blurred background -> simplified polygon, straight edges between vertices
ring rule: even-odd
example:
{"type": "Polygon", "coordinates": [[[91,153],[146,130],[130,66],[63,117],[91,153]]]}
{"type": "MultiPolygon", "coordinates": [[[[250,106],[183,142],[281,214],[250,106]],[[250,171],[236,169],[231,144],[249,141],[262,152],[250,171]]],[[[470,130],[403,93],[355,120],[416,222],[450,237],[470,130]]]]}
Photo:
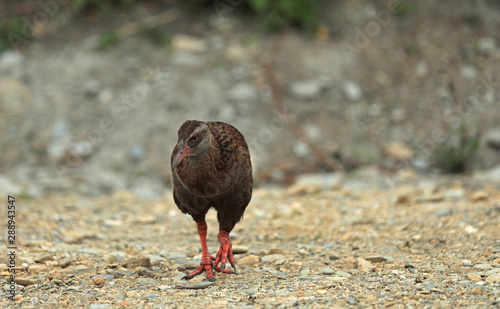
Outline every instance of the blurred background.
{"type": "Polygon", "coordinates": [[[73,192],[88,195],[108,194],[116,190],[129,190],[140,198],[160,198],[171,184],[170,159],[180,125],[187,119],[216,120],[231,123],[242,132],[250,146],[257,185],[287,185],[306,178],[321,182],[333,182],[340,178],[374,179],[379,185],[423,177],[468,177],[500,184],[500,1],[446,1],[374,0],[370,1],[230,0],[153,1],[125,0],[1,0],[0,8],[0,190],[26,198],[73,192]]]}

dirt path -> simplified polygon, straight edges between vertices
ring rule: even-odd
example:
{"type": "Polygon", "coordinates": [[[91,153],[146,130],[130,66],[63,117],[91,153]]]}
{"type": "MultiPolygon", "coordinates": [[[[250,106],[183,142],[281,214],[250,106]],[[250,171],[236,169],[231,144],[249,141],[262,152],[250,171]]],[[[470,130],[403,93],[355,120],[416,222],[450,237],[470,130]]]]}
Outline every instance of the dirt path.
{"type": "MultiPolygon", "coordinates": [[[[124,306],[148,308],[229,307],[243,308],[298,307],[322,308],[346,306],[412,308],[470,307],[475,308],[496,308],[500,301],[500,190],[487,186],[479,190],[471,190],[456,182],[445,189],[437,186],[422,188],[401,186],[390,190],[353,190],[341,185],[326,190],[314,185],[296,185],[288,189],[257,189],[244,217],[232,234],[234,249],[243,252],[236,255],[239,275],[216,274],[216,281],[212,284],[200,277],[187,282],[179,278],[199,264],[200,250],[194,223],[178,211],[168,191],[162,200],[139,200],[126,191],[102,198],[91,199],[74,196],[16,201],[16,231],[19,241],[16,281],[19,285],[14,302],[4,298],[0,306],[30,308],[80,307],[101,308],[124,306]]],[[[217,222],[212,212],[208,219],[209,231],[209,248],[213,253],[219,247],[216,242],[217,222]]],[[[4,290],[9,290],[7,259],[1,266],[4,290]]],[[[2,253],[8,250],[2,245],[2,253]]]]}

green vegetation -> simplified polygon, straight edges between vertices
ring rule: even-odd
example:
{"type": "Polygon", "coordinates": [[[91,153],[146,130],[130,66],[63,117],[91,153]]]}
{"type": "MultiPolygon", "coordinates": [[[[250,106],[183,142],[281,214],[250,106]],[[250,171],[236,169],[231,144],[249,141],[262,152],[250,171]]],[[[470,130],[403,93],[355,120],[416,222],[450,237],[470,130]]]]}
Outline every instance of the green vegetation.
{"type": "Polygon", "coordinates": [[[309,0],[249,0],[249,4],[256,14],[262,25],[269,30],[278,30],[283,29],[291,25],[296,25],[308,31],[313,31],[317,25],[317,14],[319,7],[319,1],[315,0],[307,1],[309,0]]]}
{"type": "Polygon", "coordinates": [[[119,7],[123,8],[128,9],[132,8],[135,3],[135,0],[73,0],[73,7],[77,10],[81,10],[86,9],[95,10],[101,14],[105,14],[109,12],[113,7],[119,7]]]}
{"type": "Polygon", "coordinates": [[[479,147],[479,136],[471,134],[467,127],[464,125],[459,128],[459,141],[458,145],[448,142],[436,148],[434,152],[434,156],[438,167],[449,173],[461,173],[465,171],[469,162],[479,147]]]}
{"type": "Polygon", "coordinates": [[[118,33],[114,32],[106,32],[102,34],[101,34],[99,38],[98,47],[99,50],[104,50],[111,46],[112,46],[118,43],[121,39],[118,33]]]}
{"type": "Polygon", "coordinates": [[[416,7],[415,3],[412,2],[414,1],[406,0],[395,1],[394,4],[393,11],[396,15],[401,16],[407,15],[414,11],[416,7]]]}
{"type": "Polygon", "coordinates": [[[4,20],[0,20],[0,53],[17,46],[16,44],[26,40],[22,32],[23,31],[24,23],[20,17],[14,17],[4,20]]]}
{"type": "Polygon", "coordinates": [[[465,12],[467,13],[463,13],[461,17],[464,22],[469,24],[473,26],[477,26],[481,25],[483,21],[482,17],[479,13],[475,12],[465,12]]]}

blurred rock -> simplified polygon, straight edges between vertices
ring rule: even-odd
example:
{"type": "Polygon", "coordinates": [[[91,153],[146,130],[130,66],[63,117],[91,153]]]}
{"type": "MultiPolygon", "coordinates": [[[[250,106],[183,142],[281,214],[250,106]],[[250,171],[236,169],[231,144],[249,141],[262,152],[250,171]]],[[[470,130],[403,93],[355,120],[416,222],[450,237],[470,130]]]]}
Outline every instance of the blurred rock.
{"type": "Polygon", "coordinates": [[[224,49],[226,45],[226,41],[224,37],[220,35],[216,35],[211,37],[208,39],[208,42],[210,49],[217,51],[220,51],[224,49]]]}
{"type": "Polygon", "coordinates": [[[306,99],[314,99],[318,97],[321,93],[322,88],[322,84],[320,80],[314,79],[303,81],[298,81],[291,83],[289,88],[291,93],[297,98],[306,99]]]}
{"type": "Polygon", "coordinates": [[[483,201],[488,199],[489,197],[489,193],[483,190],[476,190],[478,191],[474,191],[469,197],[470,200],[475,202],[479,201],[483,201]]]}
{"type": "Polygon", "coordinates": [[[129,152],[129,157],[131,158],[133,162],[141,162],[145,158],[145,154],[146,152],[144,146],[141,144],[133,144],[129,149],[128,154],[129,152]]]}
{"type": "Polygon", "coordinates": [[[22,192],[22,187],[8,178],[1,174],[0,175],[0,191],[5,195],[3,196],[10,195],[16,195],[22,192]]]}
{"type": "Polygon", "coordinates": [[[93,149],[93,146],[89,141],[85,140],[84,141],[80,141],[73,145],[71,149],[71,154],[78,157],[85,158],[89,157],[92,153],[93,149]]]}
{"type": "Polygon", "coordinates": [[[240,266],[246,265],[247,266],[251,266],[256,264],[260,262],[259,257],[255,255],[248,255],[243,257],[236,263],[240,266]]]}
{"type": "Polygon", "coordinates": [[[139,256],[135,257],[127,258],[124,263],[124,265],[126,268],[133,269],[137,267],[144,267],[148,268],[151,266],[151,262],[149,257],[145,256],[139,256]]]}
{"type": "Polygon", "coordinates": [[[497,273],[490,275],[484,280],[487,282],[492,284],[499,283],[500,283],[500,273],[497,273]]]}
{"type": "Polygon", "coordinates": [[[428,71],[428,67],[426,63],[422,61],[418,63],[415,68],[415,74],[420,77],[427,75],[428,71]]]}
{"type": "Polygon", "coordinates": [[[303,128],[304,134],[309,138],[313,140],[318,140],[318,139],[321,135],[321,130],[319,126],[315,124],[305,124],[303,128]]]}
{"type": "Polygon", "coordinates": [[[171,61],[173,65],[180,66],[193,67],[201,65],[204,61],[204,59],[202,56],[189,52],[175,52],[171,57],[171,61]]]}
{"type": "Polygon", "coordinates": [[[33,100],[32,95],[31,89],[26,86],[17,79],[5,78],[7,79],[0,79],[0,117],[4,117],[7,116],[21,113],[25,111],[31,105],[33,100]]]}
{"type": "Polygon", "coordinates": [[[208,51],[207,44],[203,39],[192,36],[184,35],[180,34],[175,36],[172,41],[172,46],[173,50],[183,52],[195,52],[202,53],[208,51]]]}
{"type": "Polygon", "coordinates": [[[306,144],[300,141],[296,141],[292,146],[293,153],[298,157],[301,158],[303,158],[309,155],[311,151],[309,146],[306,144]]]}
{"type": "Polygon", "coordinates": [[[479,39],[476,46],[478,51],[479,52],[484,55],[490,56],[496,49],[497,48],[495,39],[492,37],[485,37],[480,39],[479,39]]]}
{"type": "Polygon", "coordinates": [[[476,78],[477,74],[477,69],[472,65],[469,64],[465,64],[461,66],[461,74],[464,79],[472,80],[476,78]]]}
{"type": "Polygon", "coordinates": [[[362,92],[361,88],[358,83],[357,83],[353,81],[345,81],[342,85],[342,90],[344,94],[349,101],[354,102],[359,101],[362,97],[362,92]]]}
{"type": "Polygon", "coordinates": [[[270,254],[262,257],[262,262],[273,262],[280,263],[280,262],[285,260],[285,257],[281,254],[270,254]]]}
{"type": "Polygon", "coordinates": [[[53,260],[53,256],[51,254],[43,252],[39,254],[34,257],[34,261],[38,263],[43,263],[48,261],[52,261],[53,260]]]}
{"type": "Polygon", "coordinates": [[[144,199],[148,200],[161,199],[163,196],[164,185],[157,179],[152,178],[139,178],[131,185],[129,190],[139,199],[144,199]]]}
{"type": "Polygon", "coordinates": [[[237,101],[249,101],[254,100],[257,96],[257,91],[255,87],[248,83],[242,82],[237,84],[233,87],[233,88],[229,90],[228,94],[230,99],[237,101]]]}
{"type": "Polygon", "coordinates": [[[403,122],[406,118],[406,112],[404,109],[400,108],[395,108],[391,113],[391,120],[397,123],[399,123],[403,122]]]}
{"type": "Polygon", "coordinates": [[[492,182],[498,184],[500,184],[500,165],[498,165],[486,171],[478,171],[474,172],[473,177],[474,181],[478,181],[485,182],[483,181],[492,182]]]}
{"type": "Polygon", "coordinates": [[[274,247],[269,250],[269,254],[279,254],[286,255],[287,253],[286,251],[280,248],[279,248],[274,247]]]}
{"type": "Polygon", "coordinates": [[[404,161],[408,160],[412,158],[414,154],[412,150],[405,143],[399,142],[391,142],[385,147],[384,151],[387,155],[397,160],[398,161],[404,161]]]}
{"type": "Polygon", "coordinates": [[[500,127],[499,127],[488,130],[484,135],[484,140],[487,145],[492,148],[496,150],[500,150],[500,127]]]}
{"type": "Polygon", "coordinates": [[[23,54],[15,50],[8,50],[0,54],[0,72],[4,72],[4,71],[12,74],[20,71],[19,68],[24,64],[25,60],[25,58],[23,54]]]}
{"type": "Polygon", "coordinates": [[[104,192],[111,192],[117,190],[122,190],[126,188],[126,183],[124,177],[121,177],[110,171],[109,170],[93,166],[87,167],[83,170],[83,177],[86,182],[96,187],[100,190],[104,192]]]}
{"type": "Polygon", "coordinates": [[[366,260],[371,262],[375,262],[380,263],[378,262],[383,262],[390,261],[388,262],[394,261],[394,258],[387,256],[374,255],[372,256],[368,256],[364,258],[366,260]]]}
{"type": "Polygon", "coordinates": [[[249,248],[247,246],[241,245],[233,245],[232,248],[234,254],[240,254],[245,253],[249,251],[249,248]]]}
{"type": "Polygon", "coordinates": [[[26,278],[16,278],[15,281],[18,284],[23,286],[27,286],[31,285],[36,284],[36,282],[30,279],[26,278]]]}
{"type": "Polygon", "coordinates": [[[113,251],[108,253],[108,263],[113,264],[118,263],[122,263],[124,262],[127,255],[125,252],[121,251],[113,251]]]}
{"type": "Polygon", "coordinates": [[[320,187],[324,189],[331,188],[338,186],[343,178],[343,174],[339,173],[316,173],[314,174],[302,174],[297,176],[295,184],[300,185],[315,185],[320,187]]]}
{"type": "Polygon", "coordinates": [[[49,157],[52,161],[59,161],[65,156],[67,151],[70,146],[71,139],[71,135],[69,131],[69,127],[67,122],[65,118],[59,118],[54,124],[52,130],[52,136],[51,140],[47,146],[47,153],[49,157]]]}
{"type": "Polygon", "coordinates": [[[357,258],[356,263],[356,267],[362,271],[367,272],[371,272],[374,270],[375,266],[370,262],[362,258],[357,258]]]}
{"type": "Polygon", "coordinates": [[[88,98],[93,98],[97,97],[101,89],[101,83],[97,80],[88,80],[84,85],[85,96],[88,98]]]}

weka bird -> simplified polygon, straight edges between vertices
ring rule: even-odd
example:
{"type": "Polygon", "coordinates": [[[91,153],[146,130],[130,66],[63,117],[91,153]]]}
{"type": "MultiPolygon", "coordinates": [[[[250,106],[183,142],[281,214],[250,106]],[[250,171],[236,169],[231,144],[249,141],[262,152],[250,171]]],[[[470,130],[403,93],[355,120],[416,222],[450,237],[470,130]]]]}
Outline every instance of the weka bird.
{"type": "Polygon", "coordinates": [[[204,271],[210,281],[214,281],[213,270],[225,273],[235,273],[236,269],[229,235],[235,225],[242,217],[251,198],[253,185],[252,168],[249,150],[243,136],[234,126],[221,122],[203,122],[195,120],[188,120],[178,130],[178,140],[171,157],[171,164],[174,187],[174,200],[180,210],[184,213],[190,214],[196,223],[201,243],[202,255],[201,264],[199,268],[185,276],[184,279],[190,279],[204,271]],[[221,245],[216,257],[211,257],[208,252],[206,239],[207,227],[205,216],[210,208],[214,208],[217,212],[219,227],[218,239],[221,245]],[[232,265],[234,272],[224,268],[227,261],[232,265]]]}

